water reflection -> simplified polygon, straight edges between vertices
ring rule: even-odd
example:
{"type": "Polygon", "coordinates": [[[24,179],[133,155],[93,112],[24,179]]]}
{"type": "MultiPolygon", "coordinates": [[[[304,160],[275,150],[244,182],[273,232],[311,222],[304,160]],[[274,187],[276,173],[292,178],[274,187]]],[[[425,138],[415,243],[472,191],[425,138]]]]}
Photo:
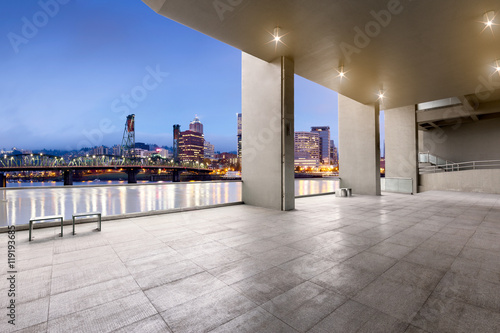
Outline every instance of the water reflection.
{"type": "MultiPolygon", "coordinates": [[[[165,183],[138,185],[108,186],[49,188],[31,188],[7,190],[0,190],[0,226],[27,224],[32,216],[63,215],[65,220],[70,220],[73,213],[82,212],[101,211],[103,216],[118,215],[122,214],[221,204],[241,201],[241,182],[194,182],[181,184],[165,183]]],[[[332,180],[301,180],[295,181],[295,191],[297,196],[335,191],[338,187],[338,181],[332,180]]]]}
{"type": "Polygon", "coordinates": [[[295,195],[298,196],[318,194],[325,193],[331,193],[337,191],[339,188],[339,181],[335,179],[295,179],[295,195]]]}

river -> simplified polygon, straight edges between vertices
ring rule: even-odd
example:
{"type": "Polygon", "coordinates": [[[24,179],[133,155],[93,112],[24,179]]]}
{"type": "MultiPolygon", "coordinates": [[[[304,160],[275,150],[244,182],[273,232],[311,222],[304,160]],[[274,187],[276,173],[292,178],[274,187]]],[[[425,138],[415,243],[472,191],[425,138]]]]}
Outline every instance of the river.
{"type": "MultiPolygon", "coordinates": [[[[66,220],[70,220],[73,213],[80,212],[100,211],[103,216],[107,216],[167,210],[239,202],[241,201],[241,182],[236,181],[216,182],[160,183],[150,183],[126,184],[126,182],[112,181],[86,182],[84,186],[75,182],[74,186],[53,186],[58,185],[51,182],[45,183],[9,183],[7,189],[0,190],[0,226],[28,224],[30,218],[36,216],[62,215],[66,220]]],[[[334,192],[338,187],[338,181],[333,179],[295,179],[295,192],[297,196],[334,192]]]]}

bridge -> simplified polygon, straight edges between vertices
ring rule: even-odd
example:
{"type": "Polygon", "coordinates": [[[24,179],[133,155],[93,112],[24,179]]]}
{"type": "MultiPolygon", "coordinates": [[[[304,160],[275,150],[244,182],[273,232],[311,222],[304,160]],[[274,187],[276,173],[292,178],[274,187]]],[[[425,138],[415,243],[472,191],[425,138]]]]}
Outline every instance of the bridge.
{"type": "Polygon", "coordinates": [[[0,187],[6,187],[6,181],[5,172],[40,171],[63,171],[64,185],[73,185],[73,176],[75,171],[104,170],[112,169],[126,172],[128,176],[128,183],[137,183],[137,174],[142,170],[157,170],[172,172],[174,182],[180,182],[180,173],[185,172],[189,172],[206,174],[212,172],[203,163],[195,162],[186,162],[174,163],[173,160],[166,159],[158,155],[154,155],[146,158],[142,158],[108,155],[93,155],[79,156],[66,160],[61,157],[41,154],[26,154],[6,155],[0,156],[0,187]]]}

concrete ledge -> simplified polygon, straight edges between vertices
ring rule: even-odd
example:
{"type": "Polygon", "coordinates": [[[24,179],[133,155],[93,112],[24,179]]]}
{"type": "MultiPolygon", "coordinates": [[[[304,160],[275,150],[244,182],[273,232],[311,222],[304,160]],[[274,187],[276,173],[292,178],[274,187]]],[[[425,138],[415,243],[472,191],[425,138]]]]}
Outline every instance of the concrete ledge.
{"type": "Polygon", "coordinates": [[[323,193],[311,194],[295,196],[296,199],[310,197],[322,196],[327,195],[333,195],[337,192],[325,192],[323,193]]]}
{"type": "Polygon", "coordinates": [[[472,192],[496,194],[500,194],[500,169],[484,169],[480,170],[470,170],[451,172],[445,172],[424,174],[420,175],[419,190],[423,192],[435,190],[449,191],[472,192]]]}
{"type": "MultiPolygon", "coordinates": [[[[222,204],[203,206],[181,208],[165,210],[160,210],[145,212],[124,214],[107,216],[102,216],[102,221],[110,221],[124,219],[152,216],[175,213],[198,210],[216,208],[245,204],[241,201],[238,202],[228,203],[222,204]]],[[[45,223],[39,223],[33,225],[33,229],[47,228],[52,227],[60,226],[60,222],[49,222],[45,223]]],[[[26,223],[27,224],[15,225],[17,231],[28,230],[30,224],[26,223]]],[[[97,218],[80,219],[78,223],[93,223],[97,222],[97,218]]],[[[4,226],[0,228],[0,233],[4,233],[8,232],[8,226],[4,226]]],[[[72,220],[64,220],[63,223],[65,225],[72,225],[72,220]]]]}

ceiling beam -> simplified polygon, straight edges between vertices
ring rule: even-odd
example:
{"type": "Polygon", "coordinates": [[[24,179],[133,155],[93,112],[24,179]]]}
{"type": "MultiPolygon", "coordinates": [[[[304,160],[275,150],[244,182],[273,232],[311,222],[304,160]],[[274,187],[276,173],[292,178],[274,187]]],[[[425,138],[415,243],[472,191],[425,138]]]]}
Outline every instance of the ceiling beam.
{"type": "Polygon", "coordinates": [[[465,96],[460,96],[458,97],[459,99],[462,103],[464,111],[468,113],[471,118],[475,121],[479,120],[475,112],[479,107],[479,102],[477,98],[476,99],[474,95],[469,95],[465,96]]]}

